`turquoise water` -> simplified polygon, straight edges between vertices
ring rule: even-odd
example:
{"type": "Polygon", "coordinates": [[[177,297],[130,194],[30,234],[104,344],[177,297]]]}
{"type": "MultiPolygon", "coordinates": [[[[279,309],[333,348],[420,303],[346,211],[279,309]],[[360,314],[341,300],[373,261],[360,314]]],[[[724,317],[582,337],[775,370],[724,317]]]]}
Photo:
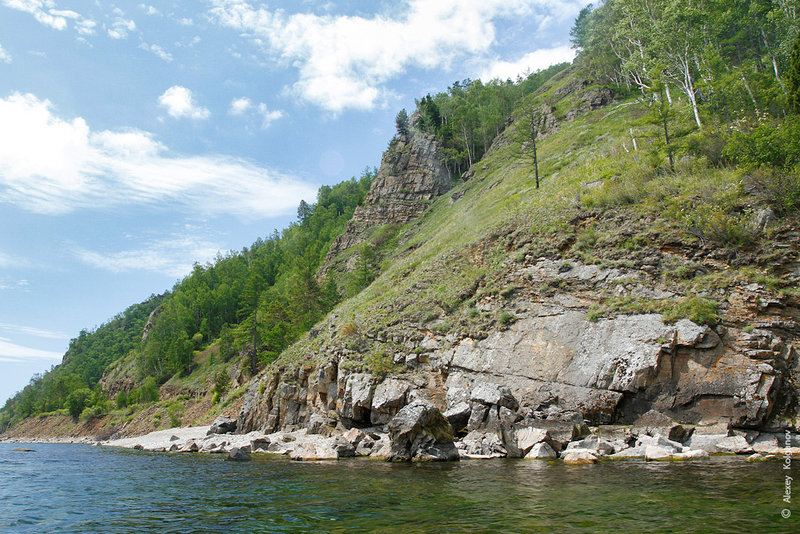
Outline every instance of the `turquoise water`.
{"type": "Polygon", "coordinates": [[[637,461],[604,462],[593,466],[568,466],[555,462],[515,460],[490,460],[440,464],[395,464],[359,459],[322,463],[304,463],[262,456],[249,463],[226,462],[221,455],[151,453],[78,445],[0,444],[0,532],[182,533],[187,532],[679,532],[800,532],[800,507],[794,501],[788,507],[794,516],[782,519],[785,473],[793,473],[800,500],[800,458],[796,458],[789,472],[778,462],[750,464],[739,458],[718,458],[688,463],[661,463],[637,461]],[[16,447],[29,447],[36,452],[14,452],[16,447]]]}

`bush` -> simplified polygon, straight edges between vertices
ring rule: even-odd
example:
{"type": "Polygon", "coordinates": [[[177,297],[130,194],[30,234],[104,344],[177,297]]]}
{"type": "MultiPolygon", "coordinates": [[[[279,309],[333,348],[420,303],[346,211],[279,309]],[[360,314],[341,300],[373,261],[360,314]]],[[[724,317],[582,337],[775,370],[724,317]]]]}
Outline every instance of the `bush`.
{"type": "Polygon", "coordinates": [[[160,395],[158,386],[155,379],[151,376],[146,378],[145,378],[140,389],[140,401],[145,403],[150,402],[154,402],[159,400],[160,395]]]}
{"type": "Polygon", "coordinates": [[[123,390],[118,393],[115,398],[115,402],[118,409],[124,408],[128,406],[128,397],[127,393],[123,390]]]}
{"type": "Polygon", "coordinates": [[[504,326],[508,326],[516,321],[517,317],[513,314],[507,311],[502,311],[498,317],[498,322],[504,326]]]}
{"type": "Polygon", "coordinates": [[[738,123],[723,151],[723,155],[730,161],[752,168],[763,166],[770,166],[786,169],[792,168],[800,164],[800,118],[794,117],[789,117],[776,121],[769,120],[764,116],[759,116],[755,125],[743,120],[738,123]]]}
{"type": "Polygon", "coordinates": [[[171,427],[177,427],[181,426],[184,406],[180,401],[173,401],[167,405],[166,410],[167,415],[170,419],[170,423],[171,427]]]}
{"type": "Polygon", "coordinates": [[[81,416],[88,403],[92,393],[88,388],[83,388],[72,391],[65,400],[65,407],[71,416],[76,419],[81,416]]]}
{"type": "Polygon", "coordinates": [[[800,165],[792,171],[788,172],[765,168],[755,169],[747,179],[748,185],[762,196],[779,215],[786,215],[800,209],[800,165]]]}
{"type": "Polygon", "coordinates": [[[756,233],[748,213],[732,213],[720,206],[711,204],[698,204],[689,209],[681,210],[679,217],[687,228],[690,233],[704,240],[710,241],[721,246],[744,247],[752,245],[756,238],[756,233]]]}

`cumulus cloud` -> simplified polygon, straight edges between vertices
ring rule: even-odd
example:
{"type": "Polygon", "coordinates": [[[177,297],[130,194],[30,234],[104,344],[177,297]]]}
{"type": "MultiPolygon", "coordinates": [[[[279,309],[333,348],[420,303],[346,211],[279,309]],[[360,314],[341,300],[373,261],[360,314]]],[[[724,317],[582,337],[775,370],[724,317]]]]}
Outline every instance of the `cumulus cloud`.
{"type": "Polygon", "coordinates": [[[244,115],[247,111],[251,109],[253,105],[251,100],[246,97],[241,97],[239,98],[234,98],[231,102],[229,110],[229,114],[236,116],[240,116],[244,115]]]}
{"type": "Polygon", "coordinates": [[[248,97],[241,97],[232,99],[229,109],[229,114],[233,116],[244,116],[253,111],[260,117],[262,129],[267,129],[274,121],[283,117],[284,113],[280,110],[270,110],[265,103],[260,103],[256,105],[248,97]]]}
{"type": "Polygon", "coordinates": [[[12,57],[0,44],[0,63],[11,63],[12,59],[12,57]]]}
{"type": "Polygon", "coordinates": [[[55,30],[63,30],[67,28],[71,19],[79,32],[85,35],[87,30],[93,29],[94,23],[84,17],[80,14],[72,10],[58,9],[55,1],[51,0],[0,0],[4,6],[31,14],[38,22],[55,30]]]}
{"type": "Polygon", "coordinates": [[[525,75],[548,67],[555,64],[565,62],[571,62],[575,54],[573,49],[569,46],[563,46],[545,49],[539,49],[528,54],[516,61],[505,61],[497,60],[491,63],[488,67],[484,69],[480,76],[483,81],[489,81],[495,79],[499,79],[503,80],[510,79],[514,80],[520,75],[525,75]]]}
{"type": "Polygon", "coordinates": [[[211,17],[217,23],[248,35],[275,59],[298,69],[298,79],[291,88],[305,99],[335,113],[348,109],[371,109],[385,101],[387,94],[384,84],[414,66],[428,69],[449,67],[455,59],[486,54],[495,42],[495,19],[506,17],[551,17],[553,21],[562,21],[578,12],[583,2],[575,0],[408,0],[396,8],[395,14],[377,14],[371,17],[304,14],[287,15],[284,11],[251,6],[246,0],[212,0],[211,17]]]}
{"type": "Polygon", "coordinates": [[[276,120],[280,119],[284,116],[283,112],[279,110],[271,110],[263,103],[258,104],[258,112],[262,119],[262,128],[266,129],[276,120]]]}
{"type": "Polygon", "coordinates": [[[201,106],[194,100],[191,90],[181,86],[175,86],[168,88],[159,98],[159,104],[166,109],[169,115],[175,118],[188,118],[198,120],[206,119],[210,117],[210,111],[206,108],[201,106]]]}
{"type": "Polygon", "coordinates": [[[253,219],[283,215],[292,212],[302,198],[314,198],[317,188],[296,178],[239,159],[218,155],[196,156],[175,155],[151,134],[142,130],[92,131],[83,118],[64,119],[54,114],[52,104],[33,95],[16,93],[0,101],[0,200],[33,212],[47,214],[62,214],[81,209],[112,209],[128,205],[149,206],[155,208],[184,209],[188,212],[215,215],[227,214],[246,219],[253,219]]]}
{"type": "Polygon", "coordinates": [[[190,273],[193,267],[193,262],[205,263],[210,261],[220,253],[220,246],[213,242],[193,237],[182,237],[174,236],[167,239],[160,240],[141,247],[128,250],[109,252],[101,252],[89,250],[81,247],[75,247],[72,251],[76,258],[88,265],[115,273],[119,273],[144,270],[164,274],[178,278],[182,277],[190,273]]]}

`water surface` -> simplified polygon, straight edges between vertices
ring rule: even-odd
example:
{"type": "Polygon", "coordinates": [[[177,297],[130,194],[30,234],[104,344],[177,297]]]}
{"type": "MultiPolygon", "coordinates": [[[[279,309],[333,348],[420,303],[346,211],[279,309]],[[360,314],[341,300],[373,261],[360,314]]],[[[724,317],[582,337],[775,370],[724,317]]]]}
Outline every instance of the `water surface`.
{"type": "Polygon", "coordinates": [[[800,499],[800,458],[796,458],[788,472],[780,462],[749,464],[742,459],[721,457],[692,462],[609,461],[589,466],[566,466],[557,462],[521,460],[491,460],[436,464],[396,464],[360,459],[315,463],[293,462],[281,457],[255,456],[251,463],[224,462],[222,455],[152,453],[81,445],[0,444],[0,532],[182,533],[187,532],[703,532],[800,532],[800,505],[783,503],[785,474],[792,473],[800,499]],[[780,512],[787,507],[793,516],[783,520],[780,512]],[[16,447],[29,447],[36,452],[13,452],[16,447]]]}

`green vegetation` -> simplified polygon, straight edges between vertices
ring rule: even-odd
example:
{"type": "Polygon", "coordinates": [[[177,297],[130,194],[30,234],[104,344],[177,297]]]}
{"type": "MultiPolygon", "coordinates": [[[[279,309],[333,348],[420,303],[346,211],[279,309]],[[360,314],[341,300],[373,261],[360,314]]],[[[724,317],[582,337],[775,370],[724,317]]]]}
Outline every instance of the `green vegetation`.
{"type": "Polygon", "coordinates": [[[315,205],[300,203],[297,222],[248,248],[219,257],[211,264],[204,266],[196,264],[192,273],[176,284],[171,292],[130,307],[123,313],[93,331],[83,331],[71,342],[63,363],[45,374],[35,376],[26,388],[8,401],[0,413],[0,429],[27,417],[64,408],[77,417],[88,407],[104,410],[103,402],[97,395],[71,394],[77,391],[101,391],[98,381],[111,366],[135,368],[134,378],[140,386],[114,399],[119,407],[158,401],[159,385],[172,378],[189,377],[197,368],[197,351],[218,341],[216,350],[222,365],[241,353],[255,355],[253,372],[271,360],[315,323],[339,301],[341,290],[335,283],[320,287],[315,276],[331,242],[343,229],[357,205],[362,202],[376,171],[367,169],[359,179],[354,178],[336,185],[320,187],[315,205]],[[144,341],[141,334],[151,312],[153,322],[144,341]]]}
{"type": "Polygon", "coordinates": [[[433,96],[429,94],[416,102],[419,118],[418,127],[422,130],[433,134],[442,143],[445,163],[452,175],[459,176],[473,164],[482,158],[495,138],[502,130],[517,101],[525,96],[533,93],[555,74],[566,69],[570,64],[562,63],[515,80],[494,80],[486,84],[478,80],[457,81],[445,91],[433,96]]]}
{"type": "MultiPolygon", "coordinates": [[[[432,201],[421,217],[403,227],[387,226],[364,230],[365,243],[340,253],[323,283],[317,273],[333,239],[341,233],[372,182],[374,171],[336,186],[321,188],[315,204],[300,203],[297,221],[282,232],[196,269],[165,295],[154,297],[73,341],[62,365],[36,378],[0,412],[0,428],[34,414],[66,409],[74,417],[103,410],[110,403],[97,384],[104,371],[125,374],[139,386],[114,398],[118,410],[158,401],[159,383],[194,392],[214,391],[214,412],[221,411],[243,394],[244,386],[229,392],[234,371],[254,374],[265,367],[285,373],[326,359],[332,349],[348,349],[342,368],[363,369],[383,376],[400,370],[394,356],[410,349],[393,346],[391,331],[397,324],[428,331],[442,344],[468,336],[478,339],[516,322],[514,301],[580,290],[580,280],[557,278],[526,287],[524,269],[542,257],[558,262],[560,274],[585,264],[645,271],[674,288],[675,298],[645,298],[620,292],[597,296],[587,315],[591,321],[622,314],[660,313],[668,323],[687,318],[700,324],[716,325],[726,313],[725,290],[736,284],[758,283],[768,291],[797,296],[769,261],[771,230],[756,224],[756,215],[770,205],[776,218],[796,218],[800,203],[800,40],[793,2],[700,0],[696,2],[610,0],[582,10],[570,34],[579,54],[573,66],[558,65],[515,81],[462,81],[437,94],[420,99],[410,120],[404,109],[395,118],[399,134],[419,129],[437,136],[450,174],[472,178],[455,184],[452,193],[432,201]],[[677,248],[694,253],[661,263],[662,251],[677,248]],[[151,311],[154,320],[144,342],[140,335],[151,311]],[[327,323],[314,328],[336,306],[327,323]]],[[[164,399],[154,417],[182,421],[182,407],[164,399]]],[[[641,283],[632,275],[613,288],[641,283]]]]}

